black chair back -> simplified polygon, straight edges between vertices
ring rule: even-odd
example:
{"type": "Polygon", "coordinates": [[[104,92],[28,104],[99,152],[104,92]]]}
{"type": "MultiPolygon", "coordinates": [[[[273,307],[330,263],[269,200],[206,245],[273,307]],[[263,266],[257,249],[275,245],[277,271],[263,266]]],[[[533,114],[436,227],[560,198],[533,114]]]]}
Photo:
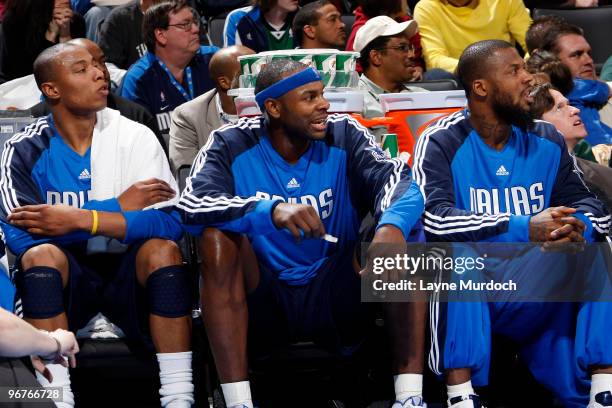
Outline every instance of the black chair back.
{"type": "Polygon", "coordinates": [[[224,47],[223,33],[225,22],[225,18],[214,18],[209,21],[208,26],[208,33],[210,44],[220,47],[224,47]]]}
{"type": "Polygon", "coordinates": [[[412,82],[408,83],[409,86],[413,86],[420,87],[426,89],[430,91],[448,91],[462,89],[458,85],[456,81],[451,79],[444,79],[442,80],[438,80],[420,81],[412,82]]]}

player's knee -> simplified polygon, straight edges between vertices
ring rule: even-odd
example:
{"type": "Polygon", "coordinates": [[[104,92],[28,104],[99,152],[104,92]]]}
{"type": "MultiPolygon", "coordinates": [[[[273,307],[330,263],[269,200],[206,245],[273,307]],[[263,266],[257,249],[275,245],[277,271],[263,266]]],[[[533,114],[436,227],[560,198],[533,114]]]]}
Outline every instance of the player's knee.
{"type": "Polygon", "coordinates": [[[214,228],[206,228],[203,233],[200,240],[199,249],[202,260],[202,272],[207,278],[211,278],[216,280],[233,277],[239,272],[240,265],[239,258],[239,245],[237,240],[241,237],[238,235],[224,232],[214,228]]]}
{"type": "Polygon", "coordinates": [[[136,261],[138,270],[143,276],[143,280],[146,280],[151,274],[159,269],[182,264],[182,258],[180,250],[177,244],[172,241],[161,239],[150,239],[142,245],[138,252],[136,261]]]}
{"type": "Polygon", "coordinates": [[[192,307],[192,299],[188,276],[185,267],[177,265],[160,268],[154,271],[147,279],[146,286],[149,303],[149,309],[150,313],[160,316],[170,318],[176,318],[189,315],[192,307]]]}
{"type": "Polygon", "coordinates": [[[47,267],[56,269],[60,271],[67,271],[68,267],[68,261],[65,254],[57,246],[50,244],[40,244],[29,249],[21,256],[21,266],[23,270],[27,270],[33,267],[47,267]]]}

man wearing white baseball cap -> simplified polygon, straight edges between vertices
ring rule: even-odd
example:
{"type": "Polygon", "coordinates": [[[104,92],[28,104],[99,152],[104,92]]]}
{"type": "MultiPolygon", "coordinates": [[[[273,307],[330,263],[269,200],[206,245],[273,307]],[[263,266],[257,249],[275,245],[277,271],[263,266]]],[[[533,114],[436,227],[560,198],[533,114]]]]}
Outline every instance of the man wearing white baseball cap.
{"type": "Polygon", "coordinates": [[[385,93],[411,92],[418,91],[426,91],[425,89],[406,85],[412,77],[416,64],[414,60],[414,49],[409,40],[418,31],[418,24],[413,20],[399,23],[387,16],[378,16],[367,21],[356,33],[354,44],[354,49],[361,53],[359,62],[363,70],[359,83],[359,87],[367,91],[365,95],[363,117],[368,118],[384,116],[379,101],[379,95],[385,93]]]}

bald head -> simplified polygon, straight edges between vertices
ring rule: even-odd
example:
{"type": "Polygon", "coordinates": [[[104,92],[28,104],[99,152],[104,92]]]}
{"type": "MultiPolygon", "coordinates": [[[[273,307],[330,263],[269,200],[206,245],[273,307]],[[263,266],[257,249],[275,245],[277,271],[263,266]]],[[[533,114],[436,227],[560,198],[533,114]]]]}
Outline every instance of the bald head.
{"type": "Polygon", "coordinates": [[[229,47],[223,48],[216,52],[210,60],[209,69],[210,76],[217,85],[223,89],[229,89],[234,78],[238,74],[240,67],[238,60],[238,56],[254,54],[255,52],[249,48],[241,45],[237,45],[229,47]]]}
{"type": "Polygon", "coordinates": [[[86,48],[90,54],[94,55],[97,51],[101,51],[100,47],[94,42],[88,39],[84,38],[77,38],[69,41],[66,43],[78,46],[82,46],[86,48]]]}
{"type": "Polygon", "coordinates": [[[33,64],[33,72],[36,83],[39,89],[42,91],[42,84],[56,79],[57,68],[60,66],[64,56],[72,51],[76,48],[80,48],[76,45],[67,43],[59,43],[42,51],[35,60],[33,64]]]}

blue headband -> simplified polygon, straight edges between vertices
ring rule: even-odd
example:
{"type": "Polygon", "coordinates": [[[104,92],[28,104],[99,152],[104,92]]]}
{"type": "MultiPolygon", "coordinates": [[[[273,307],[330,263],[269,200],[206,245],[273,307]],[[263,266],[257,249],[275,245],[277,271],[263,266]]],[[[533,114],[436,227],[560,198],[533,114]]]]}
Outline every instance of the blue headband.
{"type": "Polygon", "coordinates": [[[255,97],[257,103],[263,113],[265,109],[264,106],[265,101],[270,98],[278,98],[290,91],[296,88],[309,83],[322,80],[322,79],[318,72],[311,67],[310,67],[285,78],[257,93],[255,97]]]}

